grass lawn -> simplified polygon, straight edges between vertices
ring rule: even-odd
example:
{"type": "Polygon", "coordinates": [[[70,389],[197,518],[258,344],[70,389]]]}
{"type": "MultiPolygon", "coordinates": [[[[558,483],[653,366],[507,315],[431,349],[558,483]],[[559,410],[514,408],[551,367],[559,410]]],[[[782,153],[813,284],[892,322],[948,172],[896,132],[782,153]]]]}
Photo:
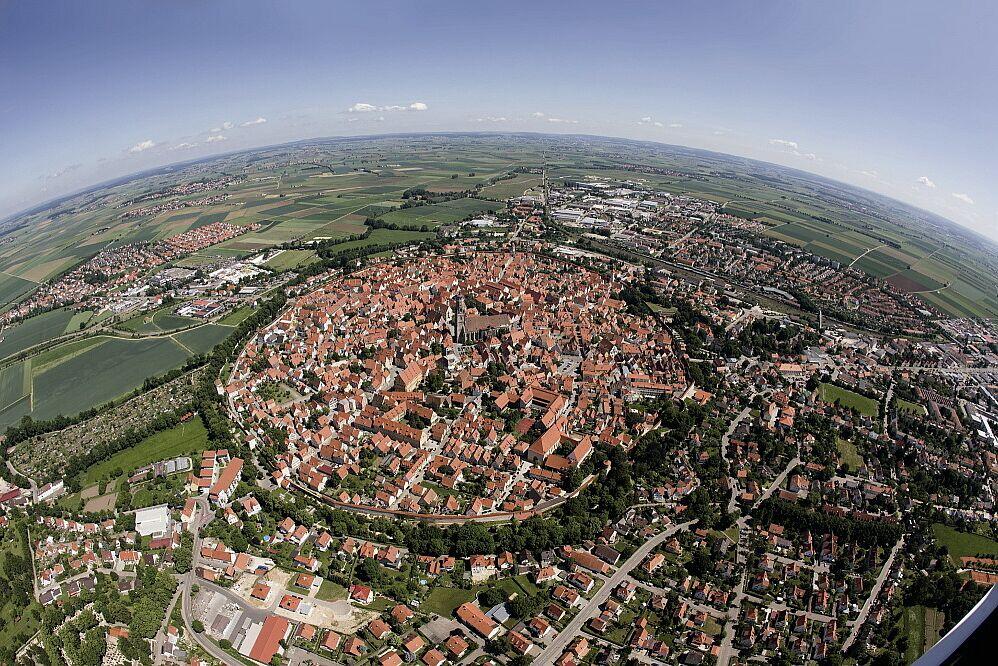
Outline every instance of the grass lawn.
{"type": "Polygon", "coordinates": [[[342,585],[326,579],[323,579],[319,590],[316,595],[319,600],[331,601],[343,599],[347,598],[347,590],[342,585]]]}
{"type": "Polygon", "coordinates": [[[857,449],[856,445],[850,441],[837,437],[836,444],[839,454],[839,459],[841,463],[848,464],[851,471],[855,471],[865,464],[857,449]]]}
{"type": "Polygon", "coordinates": [[[907,647],[904,657],[904,663],[912,664],[921,655],[925,637],[925,606],[912,606],[903,609],[902,626],[904,634],[907,638],[907,647]]]}
{"type": "Polygon", "coordinates": [[[855,409],[862,414],[872,417],[876,417],[879,412],[879,407],[877,401],[854,392],[832,384],[822,383],[819,388],[819,396],[822,401],[830,403],[837,403],[844,407],[855,409]]]}
{"type": "Polygon", "coordinates": [[[896,406],[898,410],[910,413],[919,416],[923,416],[927,415],[927,409],[922,405],[898,398],[896,401],[896,406]]]}
{"type": "Polygon", "coordinates": [[[313,250],[284,250],[279,254],[266,262],[264,266],[280,271],[290,270],[315,261],[316,256],[313,250]]]}
{"type": "Polygon", "coordinates": [[[85,486],[109,477],[112,470],[119,468],[125,473],[132,469],[158,461],[203,450],[207,445],[207,432],[200,418],[196,417],[174,428],[157,433],[145,439],[134,447],[120,451],[110,458],[89,468],[84,475],[81,485],[85,486]]]}
{"type": "Polygon", "coordinates": [[[540,593],[540,590],[535,583],[531,581],[527,575],[519,575],[514,578],[521,588],[529,595],[534,596],[540,593]]]}
{"type": "Polygon", "coordinates": [[[432,590],[427,598],[421,606],[421,610],[435,613],[443,617],[449,618],[453,617],[454,612],[457,607],[464,603],[475,599],[475,591],[456,588],[437,587],[432,590]]]}
{"type": "Polygon", "coordinates": [[[254,311],[253,307],[246,306],[244,307],[238,308],[225,315],[218,323],[222,325],[236,326],[244,321],[252,315],[254,311]]]}
{"type": "Polygon", "coordinates": [[[982,555],[989,556],[998,556],[998,542],[983,536],[958,531],[940,523],[933,523],[932,528],[935,539],[940,544],[946,546],[954,564],[959,565],[961,557],[982,555]]]}

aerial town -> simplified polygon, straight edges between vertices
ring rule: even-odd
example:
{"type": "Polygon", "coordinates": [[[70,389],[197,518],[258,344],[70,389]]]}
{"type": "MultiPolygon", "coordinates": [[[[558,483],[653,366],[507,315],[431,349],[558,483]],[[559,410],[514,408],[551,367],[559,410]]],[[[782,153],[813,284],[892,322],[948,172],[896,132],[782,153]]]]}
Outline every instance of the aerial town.
{"type": "Polygon", "coordinates": [[[177,301],[177,316],[212,318],[251,302],[240,340],[213,365],[181,370],[159,386],[62,430],[9,429],[0,518],[5,540],[24,543],[24,558],[9,556],[4,590],[33,606],[38,629],[3,648],[10,663],[303,664],[603,664],[892,663],[884,655],[910,649],[906,619],[914,607],[932,643],[998,580],[998,555],[986,535],[995,511],[998,339],[992,322],[944,318],[891,284],[868,281],[853,269],[759,235],[756,222],[723,213],[710,201],[648,188],[637,181],[543,179],[543,185],[504,202],[505,208],[441,227],[439,243],[274,275],[260,259],[231,260],[194,272],[170,263],[254,229],[217,222],[149,244],[108,249],[5,314],[8,322],[55,304],[133,313],[177,301]],[[208,447],[139,465],[114,462],[146,432],[208,427],[208,447]],[[954,545],[970,535],[985,545],[977,551],[954,545]]]}

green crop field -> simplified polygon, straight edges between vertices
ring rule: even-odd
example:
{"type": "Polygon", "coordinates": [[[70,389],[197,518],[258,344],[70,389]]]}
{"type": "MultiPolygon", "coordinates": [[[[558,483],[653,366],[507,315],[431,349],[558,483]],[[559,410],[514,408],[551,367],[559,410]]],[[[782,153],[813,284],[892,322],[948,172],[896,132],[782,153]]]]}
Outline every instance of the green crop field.
{"type": "Polygon", "coordinates": [[[822,383],[819,387],[819,396],[822,401],[830,403],[837,403],[844,407],[854,409],[867,416],[876,417],[879,412],[879,407],[877,401],[835,385],[826,383],[822,383]]]}
{"type": "Polygon", "coordinates": [[[960,558],[967,556],[971,557],[980,555],[993,557],[998,556],[998,541],[979,535],[960,531],[939,523],[934,523],[932,527],[934,537],[937,543],[947,547],[949,554],[955,565],[960,565],[960,558]]]}
{"type": "Polygon", "coordinates": [[[35,287],[35,283],[30,281],[16,276],[5,274],[0,274],[0,308],[14,301],[31,290],[35,287]]]}
{"type": "Polygon", "coordinates": [[[27,396],[30,390],[29,377],[30,371],[26,366],[27,361],[18,361],[0,369],[0,413],[27,396]]]}
{"type": "Polygon", "coordinates": [[[0,341],[0,359],[16,354],[35,345],[45,342],[64,334],[74,317],[73,311],[69,309],[59,309],[31,317],[5,330],[0,341]]]}
{"type": "Polygon", "coordinates": [[[203,423],[198,416],[175,427],[150,436],[133,447],[118,452],[110,458],[87,469],[81,480],[82,487],[110,478],[112,470],[120,469],[125,476],[131,470],[159,461],[182,455],[194,454],[204,450],[207,446],[207,432],[203,423]]]}
{"type": "Polygon", "coordinates": [[[173,340],[162,338],[134,340],[109,339],[42,372],[33,376],[33,416],[38,419],[51,418],[59,414],[70,415],[114,399],[140,386],[147,377],[158,375],[183,364],[189,355],[173,340]],[[86,386],[87,390],[81,391],[80,386],[86,386]]]}
{"type": "MultiPolygon", "coordinates": [[[[34,355],[22,364],[26,398],[0,409],[0,428],[13,424],[26,414],[42,421],[61,414],[69,416],[120,397],[141,386],[147,377],[157,376],[181,365],[194,354],[206,351],[231,331],[231,327],[210,325],[189,332],[189,337],[183,339],[192,349],[169,337],[130,339],[96,336],[61,344],[34,355]]],[[[2,374],[3,394],[11,397],[16,391],[15,368],[2,374]]]]}
{"type": "Polygon", "coordinates": [[[464,198],[445,202],[391,211],[379,218],[386,223],[393,223],[403,226],[415,226],[426,225],[431,228],[437,226],[461,220],[469,216],[490,212],[500,209],[503,205],[492,202],[469,198],[464,198]]]}
{"type": "Polygon", "coordinates": [[[233,327],[217,324],[207,324],[190,330],[174,334],[171,337],[182,346],[194,354],[203,354],[209,352],[217,344],[226,338],[232,331],[233,327]]]}
{"type": "Polygon", "coordinates": [[[540,187],[542,184],[542,176],[538,174],[517,174],[512,178],[499,181],[493,185],[487,186],[480,190],[481,195],[493,199],[505,200],[523,195],[526,190],[535,187],[540,187]]]}

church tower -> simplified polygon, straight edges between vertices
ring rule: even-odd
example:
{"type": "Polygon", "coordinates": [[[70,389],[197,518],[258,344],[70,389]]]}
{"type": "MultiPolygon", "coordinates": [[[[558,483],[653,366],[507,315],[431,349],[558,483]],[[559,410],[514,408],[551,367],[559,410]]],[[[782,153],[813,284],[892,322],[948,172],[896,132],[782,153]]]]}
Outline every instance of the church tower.
{"type": "Polygon", "coordinates": [[[467,309],[463,295],[458,296],[455,310],[454,337],[455,342],[461,343],[465,341],[466,329],[465,329],[467,313],[467,309]]]}

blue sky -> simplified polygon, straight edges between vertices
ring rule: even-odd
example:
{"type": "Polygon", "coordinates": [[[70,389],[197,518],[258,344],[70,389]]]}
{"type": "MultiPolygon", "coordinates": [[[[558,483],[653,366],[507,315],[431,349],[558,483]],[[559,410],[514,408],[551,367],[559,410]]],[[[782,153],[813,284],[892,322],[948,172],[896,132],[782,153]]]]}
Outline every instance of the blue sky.
{"type": "Polygon", "coordinates": [[[0,0],[0,215],[105,179],[180,160],[298,138],[425,130],[519,130],[590,133],[646,139],[717,150],[801,168],[887,194],[934,211],[998,238],[998,119],[998,2],[808,2],[536,2],[257,2],[253,0],[46,2],[0,0]]]}

